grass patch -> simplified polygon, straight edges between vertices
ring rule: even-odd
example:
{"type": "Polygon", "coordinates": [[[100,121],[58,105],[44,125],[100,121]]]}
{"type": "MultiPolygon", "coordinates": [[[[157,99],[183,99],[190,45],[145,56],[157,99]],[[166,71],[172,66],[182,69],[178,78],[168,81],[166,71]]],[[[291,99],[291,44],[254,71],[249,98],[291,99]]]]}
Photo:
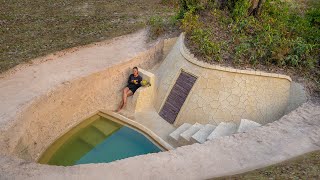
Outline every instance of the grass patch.
{"type": "Polygon", "coordinates": [[[179,29],[177,25],[179,22],[177,18],[177,16],[173,15],[169,17],[164,17],[157,15],[153,15],[155,16],[151,16],[148,22],[149,28],[150,26],[149,33],[149,38],[152,40],[154,40],[162,36],[168,35],[169,36],[177,36],[177,34],[179,31],[179,29]]]}
{"type": "Polygon", "coordinates": [[[150,17],[156,15],[162,18],[170,16],[174,13],[174,8],[165,4],[158,0],[119,0],[115,1],[107,0],[103,1],[95,0],[91,1],[79,0],[35,0],[31,1],[19,0],[0,0],[0,73],[21,63],[26,62],[30,59],[68,48],[104,40],[133,32],[146,26],[146,24],[150,17]]]}

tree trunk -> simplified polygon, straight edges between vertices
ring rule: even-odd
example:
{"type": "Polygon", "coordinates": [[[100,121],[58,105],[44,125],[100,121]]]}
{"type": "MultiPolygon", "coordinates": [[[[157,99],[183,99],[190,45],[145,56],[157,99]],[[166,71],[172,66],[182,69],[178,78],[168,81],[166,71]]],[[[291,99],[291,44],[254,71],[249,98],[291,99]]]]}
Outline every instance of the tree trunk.
{"type": "Polygon", "coordinates": [[[262,6],[265,1],[266,0],[251,0],[251,7],[249,9],[249,15],[254,15],[252,16],[258,17],[261,13],[262,6]]]}

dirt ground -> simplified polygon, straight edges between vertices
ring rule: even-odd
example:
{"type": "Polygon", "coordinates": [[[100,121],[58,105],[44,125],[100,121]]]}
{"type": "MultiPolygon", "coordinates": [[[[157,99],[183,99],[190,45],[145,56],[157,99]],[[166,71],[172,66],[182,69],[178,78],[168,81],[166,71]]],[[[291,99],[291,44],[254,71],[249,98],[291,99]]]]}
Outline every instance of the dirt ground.
{"type": "Polygon", "coordinates": [[[37,0],[33,1],[11,0],[0,0],[0,73],[9,69],[19,64],[30,61],[31,59],[68,48],[84,45],[109,39],[134,32],[146,26],[147,21],[153,16],[167,17],[172,15],[175,11],[172,7],[162,4],[160,0],[120,0],[114,1],[110,0],[98,1],[74,0],[37,0]]]}
{"type": "Polygon", "coordinates": [[[223,180],[229,180],[262,179],[320,179],[320,151],[314,151],[316,152],[309,153],[287,161],[268,167],[253,171],[242,174],[232,176],[228,177],[218,178],[216,179],[223,180]]]}

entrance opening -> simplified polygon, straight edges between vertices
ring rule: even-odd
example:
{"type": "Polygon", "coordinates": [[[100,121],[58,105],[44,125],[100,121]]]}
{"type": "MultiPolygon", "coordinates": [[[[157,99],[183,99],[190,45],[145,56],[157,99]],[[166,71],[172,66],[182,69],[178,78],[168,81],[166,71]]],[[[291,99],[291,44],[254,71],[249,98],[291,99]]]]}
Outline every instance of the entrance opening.
{"type": "Polygon", "coordinates": [[[160,116],[170,123],[173,124],[181,108],[187,97],[195,82],[197,78],[196,77],[185,72],[181,72],[165,102],[159,114],[160,116]]]}

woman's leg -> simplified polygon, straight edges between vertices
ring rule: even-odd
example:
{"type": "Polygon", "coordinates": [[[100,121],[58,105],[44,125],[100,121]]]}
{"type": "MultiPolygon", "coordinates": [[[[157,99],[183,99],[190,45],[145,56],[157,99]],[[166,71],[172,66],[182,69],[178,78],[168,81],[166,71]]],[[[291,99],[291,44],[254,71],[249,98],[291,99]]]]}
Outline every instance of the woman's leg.
{"type": "Polygon", "coordinates": [[[123,104],[122,108],[126,105],[127,101],[127,97],[134,95],[132,94],[134,93],[130,90],[129,89],[124,97],[123,102],[123,104]]]}
{"type": "Polygon", "coordinates": [[[121,110],[123,108],[124,104],[124,99],[126,99],[127,93],[129,91],[130,91],[128,87],[126,87],[123,89],[123,93],[121,102],[119,107],[118,108],[117,112],[121,110]]]}

